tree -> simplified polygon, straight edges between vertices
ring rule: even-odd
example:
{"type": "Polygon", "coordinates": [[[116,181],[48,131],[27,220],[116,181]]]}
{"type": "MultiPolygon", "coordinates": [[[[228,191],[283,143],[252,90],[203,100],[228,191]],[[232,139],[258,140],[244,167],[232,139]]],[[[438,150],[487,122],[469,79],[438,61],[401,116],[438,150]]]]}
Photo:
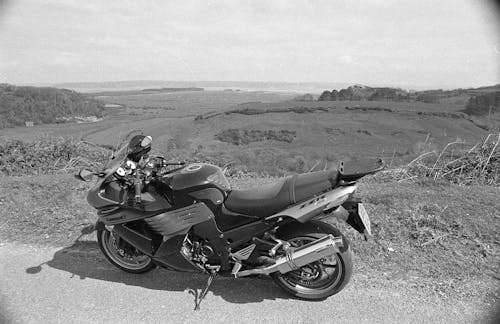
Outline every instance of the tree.
{"type": "Polygon", "coordinates": [[[326,90],[319,96],[318,101],[330,101],[331,99],[331,95],[330,91],[326,90]]]}
{"type": "Polygon", "coordinates": [[[470,97],[466,105],[464,112],[470,115],[486,115],[498,111],[500,107],[500,91],[494,91],[496,92],[491,92],[478,95],[470,97]]]}

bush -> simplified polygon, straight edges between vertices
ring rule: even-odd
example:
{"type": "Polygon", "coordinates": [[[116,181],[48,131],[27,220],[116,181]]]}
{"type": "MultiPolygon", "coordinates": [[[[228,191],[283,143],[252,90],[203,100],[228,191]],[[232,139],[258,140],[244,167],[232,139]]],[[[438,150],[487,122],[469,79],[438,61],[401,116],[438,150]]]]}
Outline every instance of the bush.
{"type": "Polygon", "coordinates": [[[500,134],[491,134],[481,143],[479,143],[467,150],[462,150],[457,154],[450,154],[448,148],[464,144],[464,142],[457,141],[448,144],[439,154],[435,151],[425,152],[411,162],[405,167],[401,169],[400,176],[404,179],[410,179],[428,177],[435,179],[443,179],[455,183],[465,185],[477,184],[500,185],[500,134]]]}
{"type": "Polygon", "coordinates": [[[252,142],[257,142],[265,140],[273,140],[291,143],[296,136],[296,131],[282,130],[277,131],[275,130],[268,130],[264,131],[260,130],[249,130],[231,129],[227,129],[215,135],[215,138],[220,141],[230,143],[236,145],[243,145],[248,144],[252,142]]]}
{"type": "Polygon", "coordinates": [[[59,138],[46,138],[33,142],[25,142],[16,140],[0,142],[0,175],[22,175],[49,174],[61,171],[71,171],[83,166],[101,166],[109,155],[109,150],[82,142],[59,138]]]}
{"type": "Polygon", "coordinates": [[[325,91],[319,96],[318,101],[329,101],[333,100],[331,98],[331,92],[327,90],[325,91]]]}
{"type": "Polygon", "coordinates": [[[470,97],[466,105],[464,112],[470,115],[487,115],[491,112],[492,113],[499,111],[500,105],[500,91],[492,92],[470,97]]]}
{"type": "Polygon", "coordinates": [[[303,95],[295,97],[293,100],[295,101],[299,101],[306,102],[314,101],[314,96],[311,94],[308,93],[303,95]]]}
{"type": "Polygon", "coordinates": [[[437,102],[439,98],[438,97],[436,94],[430,93],[422,93],[418,95],[417,94],[416,101],[418,101],[426,103],[433,103],[437,102]]]}

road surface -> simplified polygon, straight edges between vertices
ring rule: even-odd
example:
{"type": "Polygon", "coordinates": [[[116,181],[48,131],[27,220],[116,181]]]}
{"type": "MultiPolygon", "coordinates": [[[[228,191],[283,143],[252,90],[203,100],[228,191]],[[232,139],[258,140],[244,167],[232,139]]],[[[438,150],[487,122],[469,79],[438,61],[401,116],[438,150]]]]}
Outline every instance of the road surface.
{"type": "Polygon", "coordinates": [[[189,291],[193,289],[202,290],[206,277],[202,275],[182,274],[159,269],[144,275],[135,275],[124,273],[110,265],[100,253],[95,242],[82,242],[66,248],[44,247],[11,243],[0,243],[0,322],[15,323],[229,323],[429,323],[459,323],[484,322],[484,308],[479,301],[453,302],[442,300],[436,296],[427,296],[412,290],[403,290],[392,287],[379,288],[367,287],[356,280],[356,273],[346,289],[339,294],[321,302],[311,302],[294,299],[283,293],[269,278],[240,279],[217,278],[198,312],[193,310],[195,297],[189,291]]]}

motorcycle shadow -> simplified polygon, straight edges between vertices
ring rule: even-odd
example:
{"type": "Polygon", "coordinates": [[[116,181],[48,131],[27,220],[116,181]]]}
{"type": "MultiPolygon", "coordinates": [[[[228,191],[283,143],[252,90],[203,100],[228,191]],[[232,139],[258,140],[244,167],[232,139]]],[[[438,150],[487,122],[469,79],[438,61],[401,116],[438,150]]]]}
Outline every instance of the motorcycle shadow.
{"type": "MultiPolygon", "coordinates": [[[[77,276],[82,280],[88,278],[126,284],[126,285],[139,286],[147,289],[171,291],[185,291],[195,295],[204,289],[209,275],[202,274],[177,272],[159,268],[145,274],[132,274],[124,272],[110,264],[100,251],[96,241],[76,241],[75,243],[56,252],[52,259],[41,264],[26,269],[26,273],[33,274],[41,272],[44,265],[60,270],[71,273],[71,278],[77,276]]],[[[217,277],[211,286],[209,291],[231,303],[256,303],[264,300],[287,299],[291,298],[279,289],[269,277],[261,276],[260,277],[244,278],[217,277]]]]}

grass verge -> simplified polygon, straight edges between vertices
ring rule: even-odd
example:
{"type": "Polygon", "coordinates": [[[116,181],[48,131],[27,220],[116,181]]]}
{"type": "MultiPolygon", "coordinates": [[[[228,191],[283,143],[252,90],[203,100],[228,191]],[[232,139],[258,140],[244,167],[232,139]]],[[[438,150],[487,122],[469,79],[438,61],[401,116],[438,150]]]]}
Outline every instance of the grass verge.
{"type": "MultiPolygon", "coordinates": [[[[461,186],[444,181],[422,179],[415,182],[399,182],[382,174],[360,182],[358,193],[364,200],[372,221],[373,238],[367,242],[354,230],[332,219],[325,219],[337,225],[351,241],[355,256],[355,277],[370,286],[385,284],[431,290],[441,295],[480,296],[497,299],[500,275],[498,268],[500,261],[500,199],[500,188],[484,185],[461,186]]],[[[91,184],[78,181],[68,174],[0,178],[0,241],[11,241],[58,246],[70,246],[85,227],[96,222],[95,211],[87,203],[85,197],[91,184]]],[[[273,178],[260,178],[243,177],[230,179],[234,186],[247,188],[274,181],[273,178]]],[[[84,238],[94,240],[93,234],[84,238]]]]}

